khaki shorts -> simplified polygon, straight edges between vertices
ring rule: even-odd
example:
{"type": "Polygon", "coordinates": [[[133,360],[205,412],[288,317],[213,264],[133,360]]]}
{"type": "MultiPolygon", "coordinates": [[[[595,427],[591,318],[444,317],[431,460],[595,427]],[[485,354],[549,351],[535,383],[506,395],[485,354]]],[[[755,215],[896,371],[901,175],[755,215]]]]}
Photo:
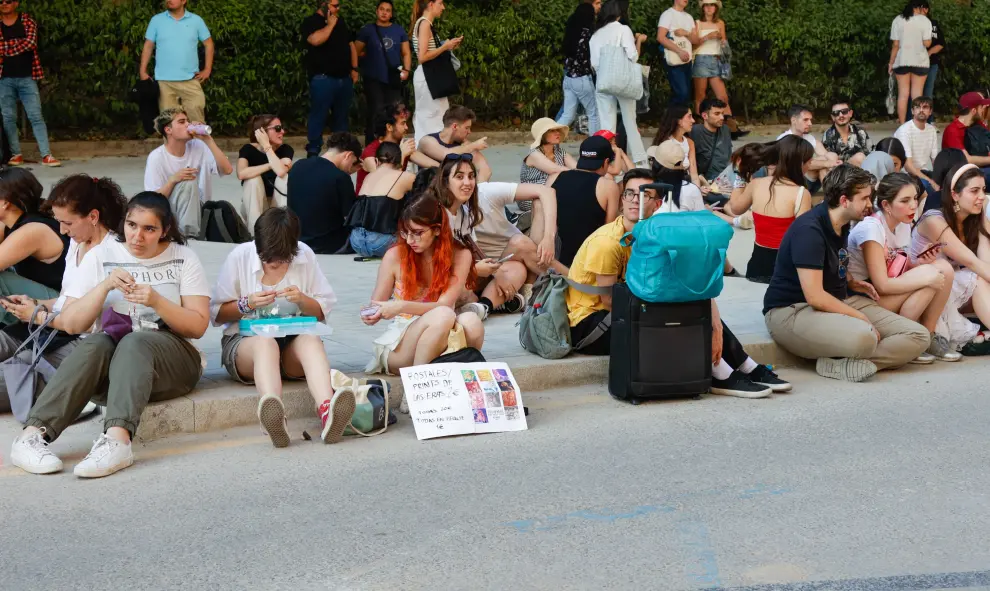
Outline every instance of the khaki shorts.
{"type": "MultiPolygon", "coordinates": [[[[247,338],[270,338],[268,337],[249,337],[238,334],[234,335],[223,335],[221,342],[222,349],[221,356],[222,364],[230,376],[237,381],[246,384],[253,385],[254,381],[239,375],[236,368],[236,358],[237,350],[241,342],[247,338]]],[[[281,355],[287,347],[297,335],[290,335],[290,336],[275,338],[281,355]]],[[[282,378],[291,380],[304,379],[304,376],[290,376],[286,374],[284,369],[280,365],[282,378]]]]}

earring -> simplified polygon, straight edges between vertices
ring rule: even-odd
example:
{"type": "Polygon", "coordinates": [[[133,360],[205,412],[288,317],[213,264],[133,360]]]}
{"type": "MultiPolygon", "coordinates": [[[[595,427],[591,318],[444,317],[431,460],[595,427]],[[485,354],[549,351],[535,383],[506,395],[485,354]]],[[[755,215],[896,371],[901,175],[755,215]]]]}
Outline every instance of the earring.
{"type": "Polygon", "coordinates": [[[953,210],[956,214],[957,213],[960,211],[960,207],[958,203],[955,203],[953,206],[953,210]]]}

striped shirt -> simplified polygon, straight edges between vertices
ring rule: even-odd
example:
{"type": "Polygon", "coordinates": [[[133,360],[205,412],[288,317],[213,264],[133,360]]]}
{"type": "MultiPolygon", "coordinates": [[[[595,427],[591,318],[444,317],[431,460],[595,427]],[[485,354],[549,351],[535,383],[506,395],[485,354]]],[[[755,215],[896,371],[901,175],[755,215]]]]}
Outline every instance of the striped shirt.
{"type": "MultiPolygon", "coordinates": [[[[426,21],[432,30],[432,23],[425,17],[421,17],[415,22],[414,32],[412,36],[412,41],[413,51],[418,61],[419,51],[419,46],[418,48],[420,26],[422,22],[426,21]]],[[[435,33],[430,36],[427,51],[432,51],[437,49],[436,37],[435,33]]]]}

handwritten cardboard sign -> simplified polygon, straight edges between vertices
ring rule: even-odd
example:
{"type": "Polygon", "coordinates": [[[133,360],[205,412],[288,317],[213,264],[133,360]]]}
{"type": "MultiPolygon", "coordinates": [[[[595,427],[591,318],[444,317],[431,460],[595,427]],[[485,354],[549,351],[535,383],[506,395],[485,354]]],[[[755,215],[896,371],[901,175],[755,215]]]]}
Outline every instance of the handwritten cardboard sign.
{"type": "Polygon", "coordinates": [[[526,430],[527,426],[520,390],[508,366],[502,363],[476,363],[472,364],[441,364],[416,366],[401,369],[401,378],[418,440],[454,435],[526,430]]]}

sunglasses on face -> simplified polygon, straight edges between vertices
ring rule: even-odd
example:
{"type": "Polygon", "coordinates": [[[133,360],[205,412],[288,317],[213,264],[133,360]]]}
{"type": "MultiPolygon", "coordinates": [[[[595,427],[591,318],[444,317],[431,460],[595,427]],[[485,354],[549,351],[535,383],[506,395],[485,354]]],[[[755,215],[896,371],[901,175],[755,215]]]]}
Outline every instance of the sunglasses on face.
{"type": "Polygon", "coordinates": [[[444,158],[444,162],[452,161],[473,162],[473,155],[469,153],[465,154],[447,154],[444,158]]]}
{"type": "Polygon", "coordinates": [[[834,110],[831,112],[832,116],[843,116],[849,114],[851,110],[851,108],[843,108],[845,109],[834,110]]]}
{"type": "MultiPolygon", "coordinates": [[[[280,124],[278,125],[277,125],[265,128],[266,132],[268,130],[273,130],[277,133],[281,133],[284,129],[284,127],[280,124]]],[[[0,4],[1,3],[5,0],[0,0],[0,4]]]]}

